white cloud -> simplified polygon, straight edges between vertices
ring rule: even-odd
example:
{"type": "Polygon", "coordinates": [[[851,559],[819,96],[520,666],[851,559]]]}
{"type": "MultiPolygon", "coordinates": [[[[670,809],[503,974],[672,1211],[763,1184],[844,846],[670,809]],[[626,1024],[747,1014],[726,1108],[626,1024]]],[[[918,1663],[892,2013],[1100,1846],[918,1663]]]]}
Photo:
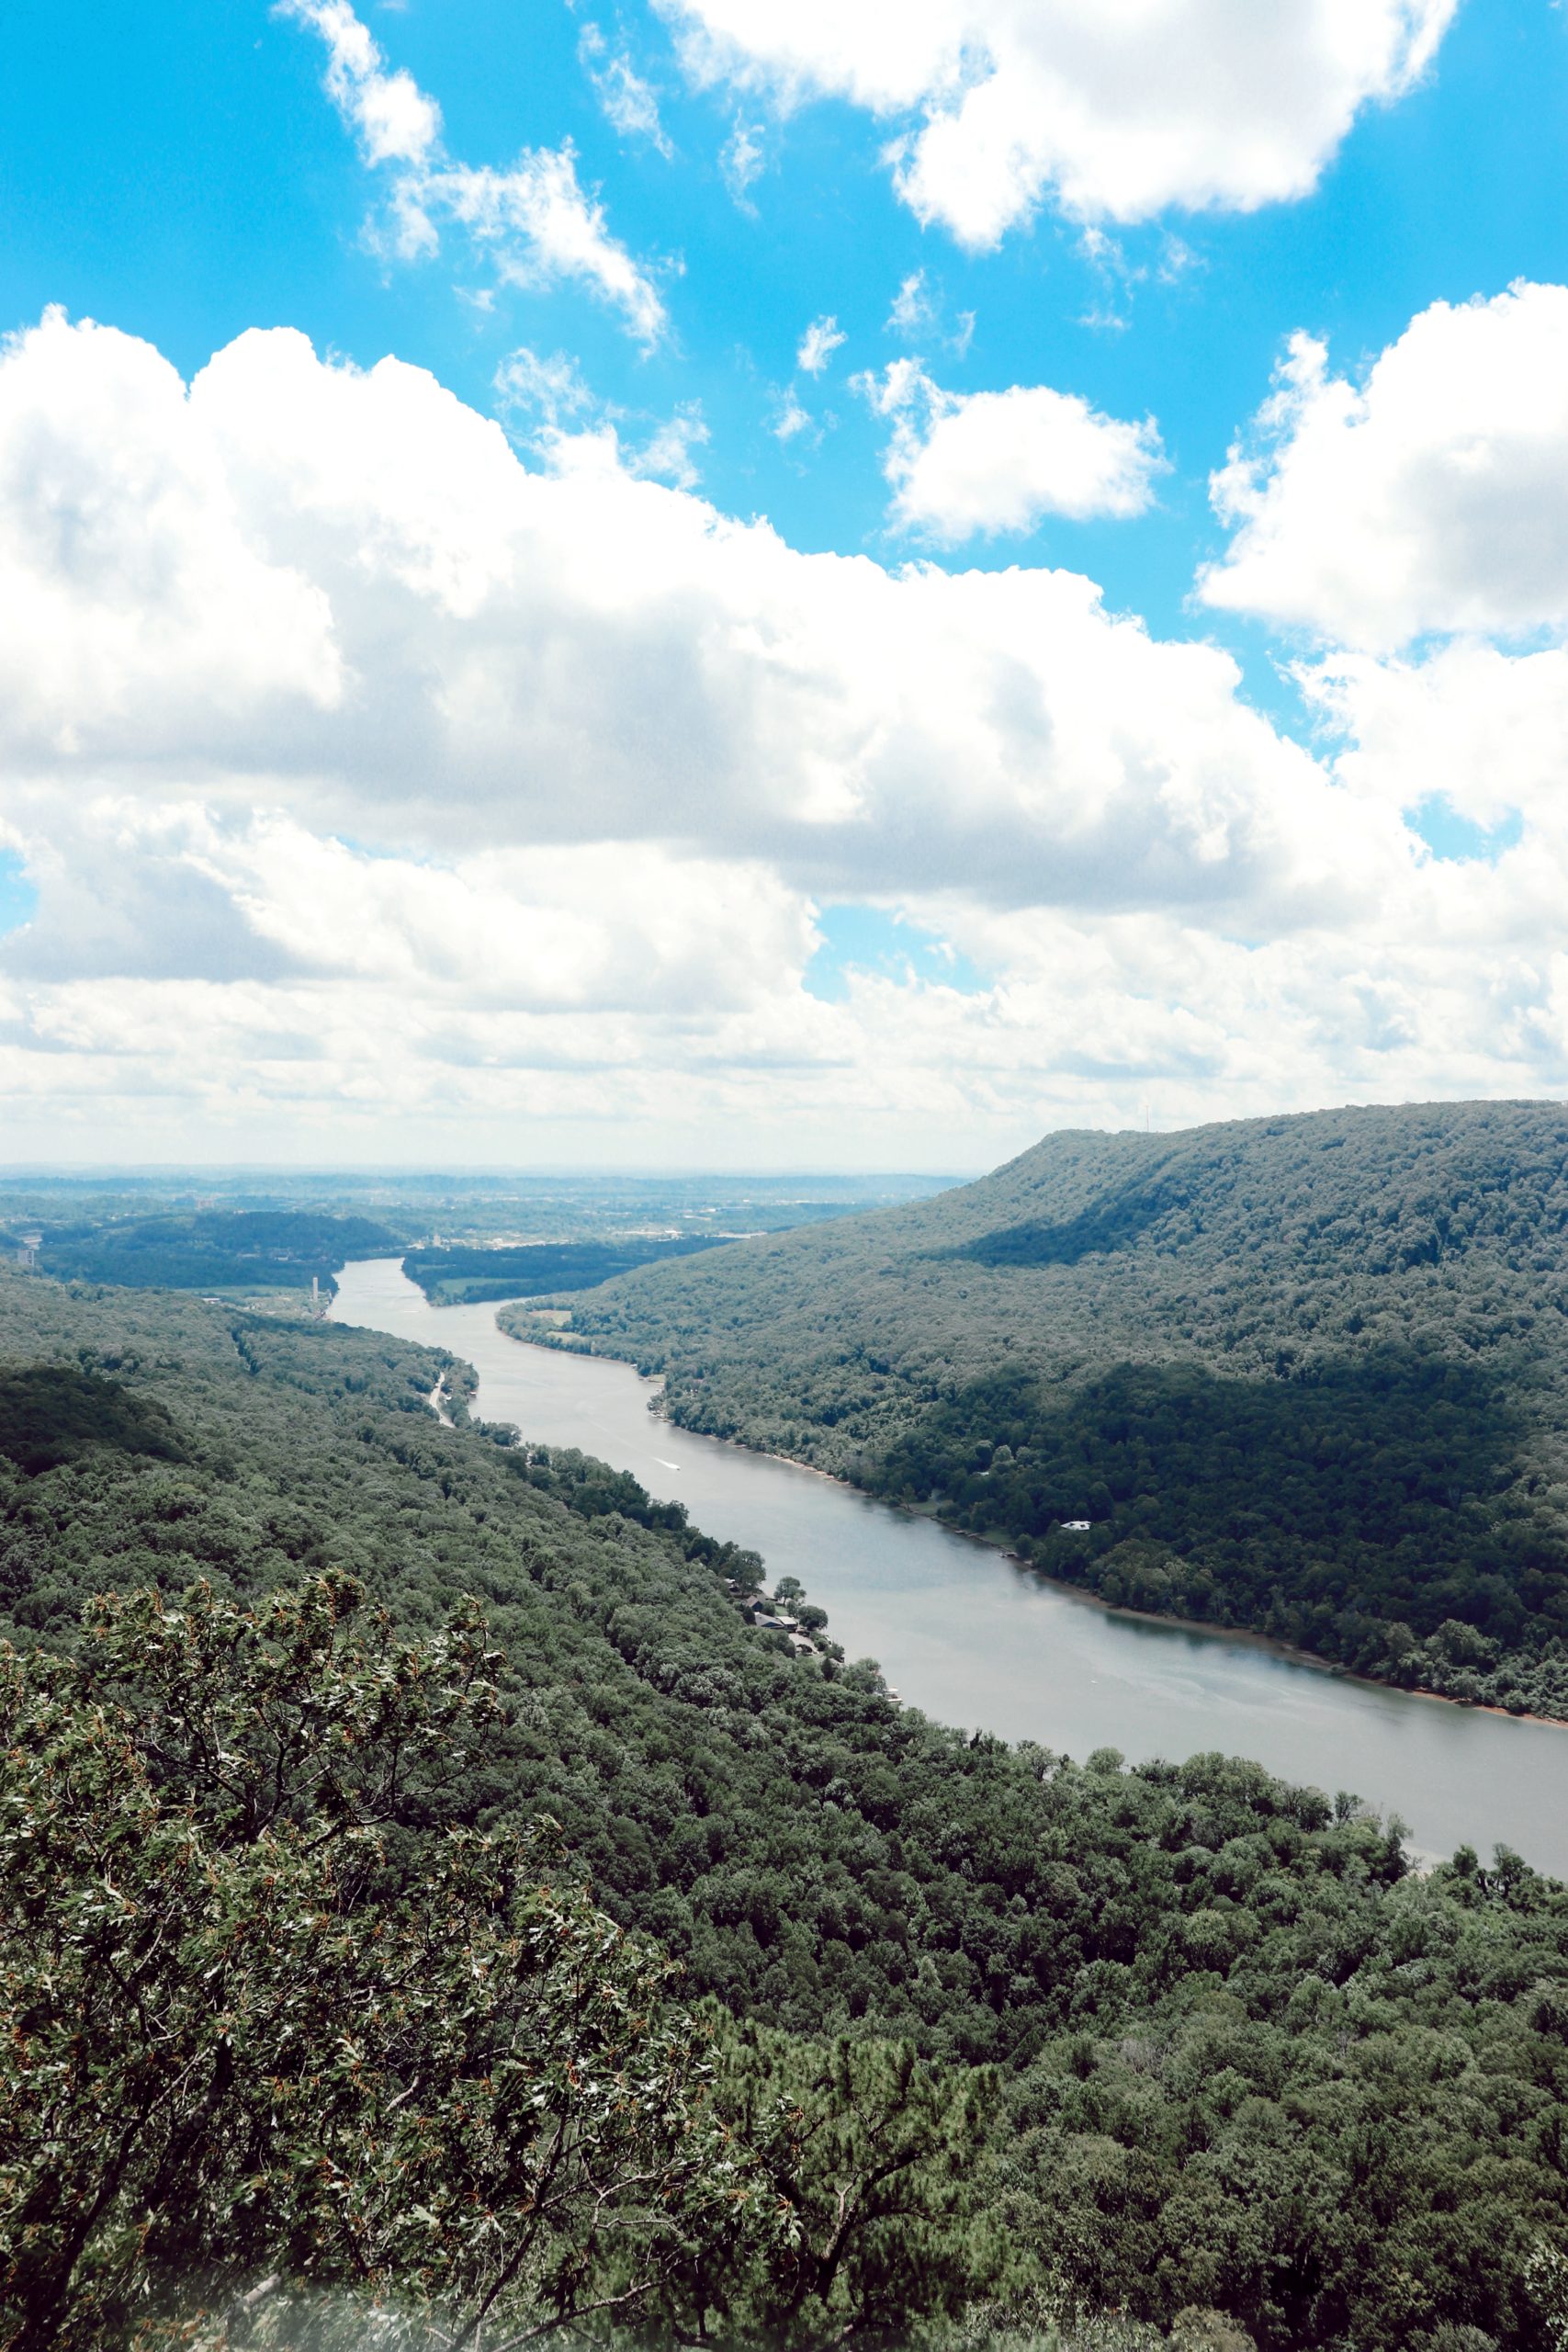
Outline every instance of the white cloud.
{"type": "Polygon", "coordinates": [[[579,54],[605,119],[621,136],[645,139],[663,158],[671,159],[674,150],[660,122],[657,94],[636,72],[625,50],[611,50],[599,26],[591,22],[584,24],[579,41],[579,54]]]}
{"type": "Polygon", "coordinates": [[[754,210],[749,192],[766,166],[763,126],[736,116],[730,136],[720,153],[720,170],[729,194],[739,209],[750,215],[754,210]]]}
{"type": "Polygon", "coordinates": [[[1378,357],[1360,386],[1329,372],[1325,346],[1303,334],[1292,338],[1271,398],[1258,416],[1252,447],[1236,449],[1213,485],[1217,512],[1235,532],[1225,556],[1201,581],[1208,604],[1303,628],[1339,644],[1390,649],[1427,632],[1507,632],[1568,624],[1568,287],[1520,283],[1491,301],[1431,305],[1378,357]]]}
{"type": "Polygon", "coordinates": [[[975,332],[976,313],[971,310],[959,312],[952,333],[943,330],[943,300],[931,287],[923,269],[908,275],[899,283],[884,330],[909,343],[942,343],[948,351],[962,358],[967,353],[975,332]]]}
{"type": "MultiPolygon", "coordinates": [[[[1558,652],[1515,661],[1466,645],[1404,665],[1342,654],[1312,675],[1339,737],[1332,760],[1313,758],[1241,701],[1236,665],[1212,644],[1160,641],[1074,574],[1030,567],[964,573],[796,552],[773,531],[645,478],[609,424],[555,435],[541,466],[416,368],[325,364],[291,332],[245,334],[186,386],[145,344],[54,317],[0,353],[0,742],[7,831],[40,888],[38,921],[0,945],[0,1088],[13,1151],[198,1149],[411,1156],[450,1139],[479,1157],[589,1156],[612,1135],[634,1156],[838,1157],[848,1131],[882,1165],[995,1157],[1052,1121],[1158,1123],[1351,1096],[1568,1091],[1568,968],[1560,932],[1568,873],[1568,674],[1558,652]],[[833,1006],[803,990],[815,906],[849,899],[902,910],[998,978],[980,993],[864,976],[833,1006]],[[1526,836],[1490,865],[1432,861],[1401,819],[1435,789],[1482,826],[1519,807],[1526,836]]],[[[519,377],[564,403],[570,368],[531,354],[519,377]]]]}
{"type": "Polygon", "coordinates": [[[320,34],[329,51],[326,89],[345,122],[357,133],[367,163],[420,165],[437,149],[441,131],[441,111],[404,70],[388,72],[384,54],[346,0],[277,0],[277,13],[293,18],[320,34]]]}
{"type": "Polygon", "coordinates": [[[329,596],[305,566],[273,558],[248,529],[221,452],[191,419],[180,378],[146,343],[51,311],[37,329],[0,345],[0,687],[6,705],[3,732],[14,755],[68,758],[110,745],[128,763],[165,752],[192,761],[266,716],[286,736],[295,713],[321,713],[340,707],[345,677],[329,596]]]}
{"type": "Polygon", "coordinates": [[[1246,209],[1309,193],[1363,105],[1401,96],[1430,63],[1458,0],[1273,0],[1266,6],[1224,0],[910,0],[895,11],[876,0],[661,0],[694,78],[769,96],[780,107],[827,95],[843,97],[900,128],[886,152],[899,194],[923,222],[940,221],[968,247],[990,247],[1048,197],[1077,218],[1139,220],[1170,207],[1246,209]]]}
{"type": "Polygon", "coordinates": [[[1331,870],[1356,887],[1355,804],[1327,796],[1313,763],[1240,704],[1231,661],[1209,646],[1164,644],[1104,612],[1091,582],[1064,572],[965,575],[793,551],[765,525],[731,522],[692,495],[637,478],[612,429],[554,435],[547,472],[523,466],[501,432],[415,369],[389,360],[367,372],[321,363],[297,334],[253,331],[217,356],[188,391],[147,346],[54,322],[15,345],[0,368],[0,542],[14,548],[0,651],[0,755],[123,776],[151,742],[172,773],[244,799],[284,797],[346,833],[440,843],[654,837],[715,854],[772,857],[800,887],[909,888],[962,870],[982,896],[1269,905],[1280,919],[1331,870]],[[179,517],[179,529],[136,600],[139,639],[170,644],[168,670],[62,676],[24,651],[32,612],[73,643],[72,597],[102,593],[75,586],[67,534],[28,527],[38,496],[29,455],[40,404],[59,413],[51,480],[68,512],[86,483],[106,505],[96,527],[134,548],[150,511],[179,517]],[[188,573],[215,611],[267,589],[287,619],[257,687],[254,636],[235,630],[228,673],[190,676],[188,573]],[[159,386],[132,471],[103,477],[126,384],[159,386]],[[144,709],[145,739],[126,729],[124,694],[144,709]],[[187,514],[175,494],[192,478],[210,486],[187,514]],[[232,517],[209,554],[213,512],[232,517]]]}
{"type": "Polygon", "coordinates": [[[622,312],[629,329],[645,345],[656,343],[668,324],[663,302],[650,278],[606,230],[603,207],[586,197],[578,181],[574,152],[569,141],[558,150],[525,151],[507,171],[456,165],[428,172],[399,192],[400,233],[411,251],[423,248],[441,216],[455,220],[491,257],[502,280],[525,288],[576,279],[622,312]]]}
{"type": "Polygon", "coordinates": [[[687,401],[657,424],[640,446],[628,442],[623,429],[628,413],[596,397],[574,360],[559,352],[545,358],[523,345],[502,359],[494,375],[498,409],[512,429],[546,464],[572,466],[586,449],[599,449],[610,465],[622,467],[633,477],[671,481],[682,490],[694,489],[701,478],[694,453],[711,438],[699,401],[687,401]]]}
{"type": "Polygon", "coordinates": [[[1359,794],[1404,811],[1439,797],[1460,817],[1488,833],[1522,811],[1537,834],[1568,820],[1562,781],[1568,769],[1568,650],[1557,646],[1518,657],[1472,640],[1446,645],[1419,661],[1382,660],[1363,653],[1337,652],[1300,667],[1296,674],[1310,701],[1340,741],[1334,765],[1343,783],[1359,794]]]}
{"type": "Polygon", "coordinates": [[[886,328],[908,340],[919,340],[935,333],[937,322],[936,311],[927,286],[925,272],[921,270],[909,274],[901,281],[890,309],[886,328]]]}
{"type": "Polygon", "coordinates": [[[511,1162],[559,1148],[646,1159],[651,1146],[696,1164],[773,1158],[795,1166],[846,1146],[871,1164],[978,1165],[1054,1125],[1175,1124],[1354,1099],[1562,1091],[1568,1081],[1568,964],[1539,922],[1522,941],[1499,936],[1498,905],[1457,869],[1429,869],[1378,932],[1318,931],[1254,948],[1158,914],[1097,917],[1064,910],[1006,917],[928,899],[910,909],[1004,976],[983,995],[861,976],[841,1005],[814,1002],[794,984],[805,910],[738,897],[728,932],[704,920],[731,878],[710,867],[704,892],[628,860],[629,915],[672,885],[671,933],[687,928],[687,961],[634,929],[618,972],[592,915],[462,877],[400,876],[367,907],[335,863],[342,852],[279,839],[283,867],[266,911],[320,952],[367,922],[371,969],[288,967],[227,978],[162,976],[8,980],[0,956],[0,1080],[11,1141],[91,1151],[110,1118],[117,1148],[168,1157],[171,1141],[319,1160],[460,1145],[511,1162]],[[464,922],[496,958],[453,967],[454,931],[464,922]]]}
{"type": "Polygon", "coordinates": [[[389,193],[390,246],[402,260],[428,259],[439,250],[441,223],[457,222],[494,267],[499,281],[525,288],[575,281],[621,312],[629,331],[646,345],[659,341],[667,325],[664,303],[651,277],[608,231],[603,207],[580,187],[574,148],[524,150],[508,170],[471,166],[447,157],[440,140],[440,111],[403,71],[388,74],[382,52],[346,0],[278,0],[279,10],[317,32],[328,46],[327,91],[356,132],[367,164],[395,166],[389,193]]]}
{"type": "Polygon", "coordinates": [[[776,439],[786,445],[804,434],[814,434],[814,419],[800,401],[792,386],[778,395],[773,414],[769,428],[776,439]]]}
{"type": "Polygon", "coordinates": [[[802,337],[796,355],[796,366],[802,371],[817,377],[822,373],[833,353],[844,344],[846,336],[839,330],[836,318],[827,315],[811,322],[802,337]]]}
{"type": "Polygon", "coordinates": [[[100,797],[57,823],[34,922],[5,956],[8,971],[27,978],[107,974],[141,980],[261,979],[301,987],[336,980],[425,990],[452,1009],[558,1012],[637,1007],[649,1014],[720,1016],[767,996],[782,966],[804,961],[812,940],[806,901],[757,863],[676,857],[652,844],[623,842],[537,849],[486,849],[444,862],[368,854],[276,810],[225,817],[206,806],[100,797]]]}
{"type": "Polygon", "coordinates": [[[1130,517],[1150,503],[1152,477],[1165,464],[1153,421],[1133,424],[1103,416],[1081,399],[1043,387],[1015,386],[1000,392],[954,393],[936,386],[915,360],[891,362],[882,376],[854,379],[875,410],[895,422],[884,469],[895,492],[893,513],[897,522],[950,546],[981,534],[1030,532],[1045,515],[1130,517]]]}
{"type": "Polygon", "coordinates": [[[710,439],[709,429],[702,414],[699,401],[683,404],[657,428],[641,448],[625,458],[629,471],[639,477],[670,482],[682,491],[694,491],[701,478],[694,453],[710,439]]]}
{"type": "Polygon", "coordinates": [[[576,361],[560,351],[544,358],[527,346],[519,346],[500,362],[493,379],[502,414],[537,419],[547,427],[557,427],[566,420],[591,411],[598,404],[576,361]]]}

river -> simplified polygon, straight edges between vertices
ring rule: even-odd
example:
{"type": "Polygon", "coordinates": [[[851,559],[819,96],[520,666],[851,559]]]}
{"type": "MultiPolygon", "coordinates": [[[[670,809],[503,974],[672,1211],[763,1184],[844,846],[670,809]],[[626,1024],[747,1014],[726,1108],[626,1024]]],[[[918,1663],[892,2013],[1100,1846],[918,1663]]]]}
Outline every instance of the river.
{"type": "Polygon", "coordinates": [[[806,1469],[671,1427],[648,1411],[651,1387],[629,1365],[521,1344],[498,1330],[493,1306],[434,1308],[393,1259],[354,1262],[341,1275],[333,1317],[450,1350],[477,1367],[482,1416],[514,1422],[533,1442],[576,1446],[633,1474],[657,1498],[682,1501],[699,1528],[759,1550],[770,1577],[797,1576],[851,1657],[874,1656],[903,1700],[942,1721],[1042,1743],[1081,1759],[1099,1746],[1117,1747],[1132,1761],[1216,1749],[1255,1758],[1281,1776],[1335,1792],[1345,1788],[1409,1824],[1411,1847],[1427,1856],[1506,1842],[1540,1868],[1568,1878],[1568,1727],[1533,1724],[1344,1679],[1254,1641],[1150,1622],[1107,1609],[1046,1582],[994,1549],[883,1505],[806,1469]]]}

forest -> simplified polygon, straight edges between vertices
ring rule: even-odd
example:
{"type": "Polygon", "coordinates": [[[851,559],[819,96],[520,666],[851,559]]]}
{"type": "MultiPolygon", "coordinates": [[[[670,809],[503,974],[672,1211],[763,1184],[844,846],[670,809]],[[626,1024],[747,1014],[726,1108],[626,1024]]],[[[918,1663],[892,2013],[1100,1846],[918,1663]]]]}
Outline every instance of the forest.
{"type": "Polygon", "coordinates": [[[1177,1135],[1060,1133],[978,1183],[813,1232],[763,1238],[686,1266],[647,1269],[572,1301],[565,1324],[529,1336],[626,1356],[663,1376],[674,1421],[796,1458],[1009,1545],[1049,1575],[1142,1610],[1270,1634],[1356,1671],[1454,1698],[1568,1718],[1568,1115],[1556,1104],[1481,1103],[1357,1109],[1228,1124],[1177,1135]]]}
{"type": "Polygon", "coordinates": [[[709,1249],[728,1237],[714,1234],[677,1238],[621,1238],[491,1247],[426,1246],[409,1252],[403,1259],[403,1272],[437,1305],[553,1295],[593,1287],[632,1269],[709,1249]]]}
{"type": "Polygon", "coordinates": [[[313,1277],[327,1292],[348,1258],[384,1254],[400,1247],[397,1236],[378,1221],[358,1216],[299,1210],[217,1208],[46,1225],[37,1254],[40,1270],[57,1278],[133,1287],[221,1292],[229,1289],[308,1291],[313,1277]]]}
{"type": "MultiPolygon", "coordinates": [[[[246,2257],[259,2284],[295,2267],[302,2291],[352,2278],[344,2207],[318,2211],[281,2086],[261,2098],[244,2051],[276,2087],[297,2064],[267,2042],[308,1979],[321,2018],[391,2015],[388,1951],[428,1948],[436,1976],[465,1951],[501,1989],[525,1922],[539,1967],[481,2012],[455,2059],[449,2004],[399,2017],[397,2045],[320,2062],[370,2188],[406,2159],[405,2099],[416,2079],[484,2086],[477,2051],[512,2018],[581,2017],[582,1986],[643,2022],[615,2066],[653,2069],[615,2194],[653,2165],[689,2200],[690,2221],[621,2313],[585,2318],[580,2340],[825,2347],[838,2341],[1181,2352],[1475,2352],[1558,2346],[1568,2231],[1568,1892],[1504,1849],[1421,1871],[1352,1792],[1298,1789],[1218,1754],[1130,1768],[1111,1750],[1078,1758],[950,1730],[893,1702],[873,1662],[799,1656],[736,1604],[765,1588],[766,1564],[705,1536],[623,1474],[466,1418],[443,1428],[425,1401],[441,1369],[458,1406],[472,1385],[449,1358],[369,1332],[242,1314],[186,1295],[60,1284],[0,1274],[0,1628],[11,1645],[1,1962],[22,2032],[10,2042],[13,2153],[0,2171],[0,2334],[70,2268],[55,2075],[28,2052],[82,2044],[59,1970],[38,1980],[37,1905],[69,1887],[85,2015],[107,2034],[101,1866],[87,1829],[58,1800],[106,1739],[131,1836],[120,1862],[239,1984],[249,2040],[214,2051],[178,1968],[159,1993],[232,2122],[201,2146],[246,2150],[244,2182],[202,2171],[151,2229],[117,2207],[78,2263],[88,2333],[36,2341],[107,2343],[128,2286],[177,2301],[181,2267],[246,2257]],[[820,2233],[832,2178],[869,2180],[893,2141],[903,2189],[840,2271],[820,2233]],[[255,1864],[257,1781],[234,1775],[252,1737],[305,1769],[335,1723],[318,1776],[255,1864]],[[381,1751],[425,1757],[369,1849],[322,1874],[381,1751]],[[333,1931],[285,1967],[256,1931],[281,1884],[333,1931]],[[51,1790],[52,1863],[15,1824],[51,1790]],[[710,2229],[721,2164],[738,2165],[730,2235],[710,2229]],[[333,1629],[340,1609],[385,1628],[363,1644],[333,1629]],[[279,1747],[276,1708],[299,1685],[292,1731],[279,1747]],[[230,1713],[192,1738],[213,1689],[230,1713]]],[[[436,2143],[512,2181],[538,2151],[490,2113],[477,2140],[431,2089],[417,2260],[384,2203],[353,2208],[364,2274],[469,2293],[485,2275],[436,2143]]],[[[566,2226],[530,2279],[543,2316],[623,2291],[566,2226]]],[[[175,2134],[146,2177],[186,2181],[195,2141],[175,2134]]],[[[1469,1401],[1463,1385],[1411,1407],[1418,1432],[1469,1401]]],[[[1320,1443],[1344,1442],[1346,1416],[1329,1402],[1320,1443]]],[[[1476,1445],[1513,1444],[1506,1415],[1476,1445]]]]}
{"type": "Polygon", "coordinates": [[[599,1285],[618,1273],[749,1235],[818,1222],[930,1193],[941,1186],[933,1178],[662,1176],[384,1173],[199,1170],[96,1176],[0,1176],[0,1257],[31,1260],[54,1278],[218,1294],[230,1303],[297,1315],[314,1281],[328,1298],[347,1259],[406,1253],[405,1270],[434,1304],[526,1298],[599,1285]]]}

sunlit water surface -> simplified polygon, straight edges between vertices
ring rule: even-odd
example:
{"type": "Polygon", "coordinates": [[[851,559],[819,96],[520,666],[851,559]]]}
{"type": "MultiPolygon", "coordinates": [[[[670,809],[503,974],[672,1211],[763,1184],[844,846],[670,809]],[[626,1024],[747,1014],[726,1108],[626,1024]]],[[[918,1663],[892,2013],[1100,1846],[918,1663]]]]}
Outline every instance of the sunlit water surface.
{"type": "Polygon", "coordinates": [[[1333,1792],[1345,1789],[1406,1821],[1416,1849],[1443,1855],[1467,1841],[1485,1855],[1502,1840],[1541,1868],[1568,1877],[1568,1728],[1531,1724],[1348,1681],[1248,1641],[1146,1622],[1108,1610],[1047,1583],[995,1550],[870,1499],[803,1468],[669,1426],[648,1410],[653,1387],[627,1365],[525,1345],[499,1331],[493,1305],[434,1308],[393,1259],[355,1262],[340,1276],[333,1317],[452,1350],[479,1373],[479,1412],[516,1424],[532,1442],[576,1446],[633,1474],[654,1496],[683,1502],[697,1527],[759,1550],[772,1579],[792,1573],[830,1616],[830,1632],[852,1657],[874,1656],[905,1702],[944,1722],[1036,1740],[1080,1758],[1098,1747],[1116,1747],[1132,1761],[1215,1749],[1254,1757],[1280,1775],[1333,1792]]]}

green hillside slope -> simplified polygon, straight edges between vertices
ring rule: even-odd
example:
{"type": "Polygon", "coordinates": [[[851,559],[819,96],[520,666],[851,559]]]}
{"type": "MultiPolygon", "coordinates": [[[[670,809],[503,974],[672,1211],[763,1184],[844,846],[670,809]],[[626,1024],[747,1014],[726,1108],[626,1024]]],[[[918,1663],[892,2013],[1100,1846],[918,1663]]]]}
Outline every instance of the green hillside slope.
{"type": "MultiPolygon", "coordinates": [[[[246,1600],[332,1566],[355,1573],[406,1628],[439,1626],[463,1594],[478,1595],[508,1657],[502,1720],[453,1770],[457,1818],[492,1826],[552,1814],[607,1910],[660,1939],[686,1964],[686,1985],[795,2038],[895,2033],[949,2064],[1001,2068],[969,2166],[1024,2286],[1059,2308],[1112,2309],[1167,2326],[1188,2306],[1219,2306],[1248,2333],[1181,2338],[1292,2352],[1352,2343],[1363,2352],[1549,2352],[1550,2328],[1527,2283],[1538,2246],[1568,2247],[1568,1893],[1507,1855],[1410,1872],[1393,1830],[1338,1801],[1216,1755],[1129,1771],[1108,1751],[1079,1761],[946,1730],[891,1703],[868,1670],[791,1654],[784,1635],[750,1629],[727,1589],[759,1569],[604,1465],[510,1442],[508,1430],[440,1427],[424,1402],[441,1369],[460,1396],[463,1370],[434,1352],[365,1331],[243,1316],[150,1291],[83,1293],[0,1272],[0,1634],[70,1644],[84,1598],[107,1587],[179,1591],[197,1575],[246,1600]]],[[[955,2352],[991,2340],[983,2328],[920,2341],[955,2352]]]]}
{"type": "Polygon", "coordinates": [[[435,1306],[544,1296],[591,1287],[645,1264],[687,1256],[722,1244],[725,1237],[716,1235],[669,1238],[626,1237],[611,1240],[581,1239],[490,1247],[421,1246],[402,1258],[403,1271],[435,1306]]]}
{"type": "Polygon", "coordinates": [[[1568,1716],[1568,1114],[1554,1104],[1489,1103],[1359,1109],[1229,1124],[1172,1136],[1058,1134],[979,1182],[906,1208],[744,1244],[685,1265],[646,1270],[572,1301],[571,1337],[663,1372],[678,1422],[794,1455],[1012,1544],[1049,1573],[1127,1605],[1266,1632],[1371,1675],[1462,1697],[1568,1716]]]}
{"type": "Polygon", "coordinates": [[[37,1261],[45,1272],[62,1281],[77,1280],[166,1290],[304,1292],[314,1278],[329,1295],[347,1258],[381,1254],[398,1248],[399,1237],[378,1221],[358,1216],[312,1211],[210,1209],[45,1227],[37,1261]]]}

